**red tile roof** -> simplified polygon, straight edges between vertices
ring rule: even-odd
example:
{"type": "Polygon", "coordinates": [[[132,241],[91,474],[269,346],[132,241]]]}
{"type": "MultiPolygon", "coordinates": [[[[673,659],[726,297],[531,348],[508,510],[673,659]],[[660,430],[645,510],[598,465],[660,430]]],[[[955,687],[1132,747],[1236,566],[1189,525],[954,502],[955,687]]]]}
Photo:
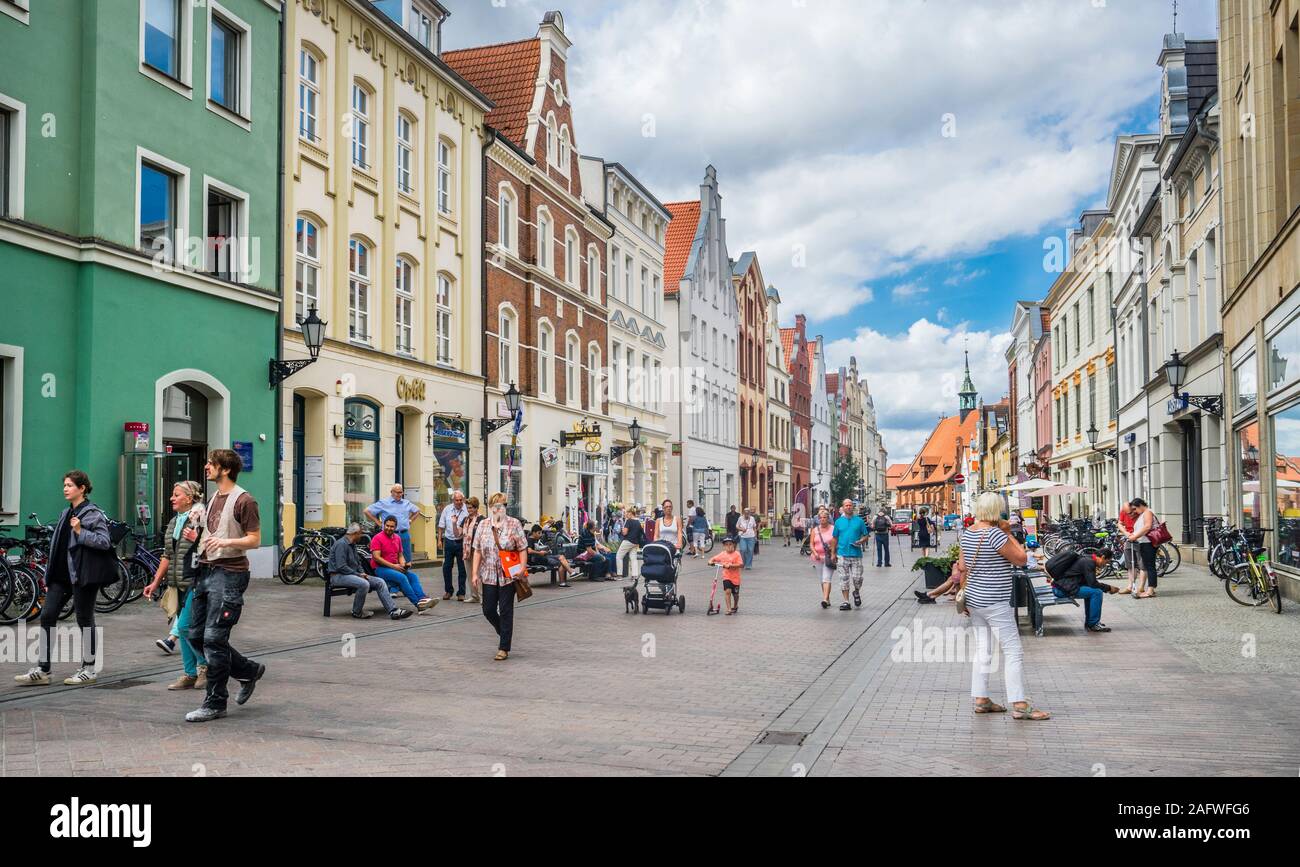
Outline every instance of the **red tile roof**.
{"type": "Polygon", "coordinates": [[[441,57],[450,67],[491,99],[496,106],[487,116],[488,123],[521,148],[525,145],[524,139],[527,129],[527,115],[532,105],[540,59],[541,39],[532,39],[444,52],[441,57]]]}
{"type": "Polygon", "coordinates": [[[909,469],[911,465],[903,463],[896,463],[888,466],[886,470],[886,486],[887,490],[896,490],[902,477],[909,469]]]}
{"type": "Polygon", "coordinates": [[[780,328],[779,331],[787,372],[793,372],[795,359],[794,346],[797,336],[797,328],[792,327],[790,328],[780,328]]]}
{"type": "Polygon", "coordinates": [[[828,395],[837,395],[839,387],[839,373],[834,373],[832,374],[826,374],[826,383],[825,387],[828,395]]]}
{"type": "Polygon", "coordinates": [[[959,470],[957,463],[958,451],[956,442],[960,439],[964,449],[974,434],[980,415],[976,412],[969,412],[963,422],[959,416],[944,417],[940,420],[926,442],[923,448],[899,482],[899,487],[925,486],[949,483],[959,470]],[[924,470],[928,466],[934,468],[927,478],[924,470]]]}
{"type": "Polygon", "coordinates": [[[698,226],[701,212],[701,205],[699,201],[690,201],[665,204],[672,217],[666,232],[664,266],[665,275],[664,290],[666,296],[675,296],[678,292],[680,282],[684,274],[698,226]]]}

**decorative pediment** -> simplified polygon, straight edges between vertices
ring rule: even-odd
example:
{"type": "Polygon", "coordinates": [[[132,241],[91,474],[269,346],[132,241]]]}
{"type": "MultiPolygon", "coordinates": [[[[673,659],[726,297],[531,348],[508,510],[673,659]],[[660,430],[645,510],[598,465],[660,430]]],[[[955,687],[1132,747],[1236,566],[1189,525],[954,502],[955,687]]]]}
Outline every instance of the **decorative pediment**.
{"type": "Polygon", "coordinates": [[[651,342],[654,342],[654,334],[652,330],[648,325],[641,332],[641,337],[651,342]]]}
{"type": "Polygon", "coordinates": [[[621,311],[615,310],[613,315],[610,321],[613,325],[621,328],[626,327],[626,321],[623,316],[621,311]]]}

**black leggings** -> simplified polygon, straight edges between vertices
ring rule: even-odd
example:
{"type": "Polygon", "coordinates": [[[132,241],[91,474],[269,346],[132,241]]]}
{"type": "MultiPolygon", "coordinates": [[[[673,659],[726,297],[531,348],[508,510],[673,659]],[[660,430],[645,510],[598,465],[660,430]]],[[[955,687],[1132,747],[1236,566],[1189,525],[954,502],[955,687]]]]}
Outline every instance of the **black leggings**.
{"type": "Polygon", "coordinates": [[[1157,588],[1158,569],[1156,558],[1156,547],[1148,543],[1141,543],[1137,545],[1141,562],[1140,567],[1146,574],[1148,588],[1157,588]]]}
{"type": "Polygon", "coordinates": [[[70,595],[72,596],[77,624],[82,631],[81,644],[83,665],[92,666],[96,659],[95,611],[94,606],[100,587],[96,585],[71,585],[52,581],[48,586],[40,617],[41,632],[39,650],[40,668],[48,674],[51,670],[50,648],[53,628],[57,625],[59,615],[70,595]]]}
{"type": "Polygon", "coordinates": [[[499,636],[499,650],[509,652],[512,646],[514,607],[516,593],[514,585],[510,583],[502,586],[483,584],[481,602],[484,615],[499,636]]]}

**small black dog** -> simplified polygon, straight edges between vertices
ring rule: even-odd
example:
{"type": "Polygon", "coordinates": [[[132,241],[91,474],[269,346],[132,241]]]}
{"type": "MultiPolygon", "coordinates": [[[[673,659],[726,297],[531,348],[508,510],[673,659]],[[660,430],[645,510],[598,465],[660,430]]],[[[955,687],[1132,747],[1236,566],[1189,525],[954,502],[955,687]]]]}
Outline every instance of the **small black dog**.
{"type": "Polygon", "coordinates": [[[632,583],[623,588],[625,603],[625,613],[637,613],[639,609],[639,596],[637,587],[638,582],[635,577],[632,583]]]}

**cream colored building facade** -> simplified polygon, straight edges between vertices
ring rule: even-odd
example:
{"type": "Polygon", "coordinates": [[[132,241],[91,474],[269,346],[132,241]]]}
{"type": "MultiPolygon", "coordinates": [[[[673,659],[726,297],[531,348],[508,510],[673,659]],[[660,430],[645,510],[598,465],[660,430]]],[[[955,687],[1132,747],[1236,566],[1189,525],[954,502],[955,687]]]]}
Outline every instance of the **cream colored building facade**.
{"type": "Polygon", "coordinates": [[[1300,427],[1300,246],[1300,40],[1295,23],[1300,13],[1300,0],[1226,0],[1220,4],[1219,91],[1222,103],[1223,205],[1222,310],[1225,348],[1229,355],[1225,408],[1229,440],[1229,518],[1245,525],[1272,528],[1265,538],[1284,574],[1284,595],[1300,600],[1300,502],[1299,443],[1296,432],[1300,427]]]}
{"type": "Polygon", "coordinates": [[[768,307],[765,351],[767,370],[767,408],[768,428],[767,451],[772,471],[771,477],[773,494],[772,511],[779,528],[783,517],[790,511],[795,493],[792,489],[792,446],[794,434],[790,404],[791,398],[790,391],[791,377],[780,331],[779,318],[780,295],[774,287],[769,286],[767,290],[768,307]]]}
{"type": "MultiPolygon", "coordinates": [[[[300,527],[338,526],[359,518],[367,506],[401,481],[409,499],[432,517],[454,489],[481,495],[483,452],[475,436],[483,407],[481,279],[484,117],[491,104],[437,58],[438,30],[447,12],[432,1],[403,4],[405,21],[395,22],[368,4],[351,0],[297,0],[286,5],[285,234],[284,359],[308,357],[298,323],[314,305],[328,325],[319,361],[294,374],[282,385],[282,500],[286,540],[300,527]]],[[[434,522],[416,519],[411,528],[415,555],[437,556],[434,522]]]]}

